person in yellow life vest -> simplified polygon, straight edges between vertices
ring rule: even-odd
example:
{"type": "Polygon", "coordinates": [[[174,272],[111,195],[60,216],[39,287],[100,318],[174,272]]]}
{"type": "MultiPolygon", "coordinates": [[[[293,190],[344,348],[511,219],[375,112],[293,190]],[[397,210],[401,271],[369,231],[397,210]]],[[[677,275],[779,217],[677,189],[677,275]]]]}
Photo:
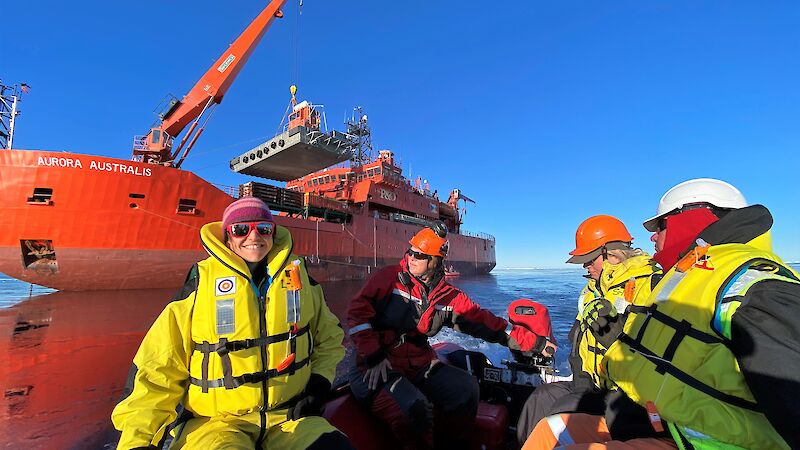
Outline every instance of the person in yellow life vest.
{"type": "Polygon", "coordinates": [[[183,289],[158,317],[146,335],[135,357],[132,372],[132,389],[113,411],[112,421],[121,434],[118,449],[161,448],[168,428],[177,417],[176,408],[180,403],[184,411],[175,426],[171,448],[196,449],[241,448],[258,449],[352,449],[348,439],[320,416],[338,364],[344,355],[342,327],[325,303],[321,287],[308,276],[302,259],[291,253],[292,239],[288,230],[275,224],[266,204],[255,197],[243,197],[225,208],[222,222],[209,223],[201,229],[201,241],[210,256],[192,267],[183,289]]]}
{"type": "MultiPolygon", "coordinates": [[[[800,434],[796,430],[800,415],[796,402],[800,394],[800,276],[771,251],[770,231],[773,221],[770,212],[762,205],[747,206],[744,196],[732,185],[716,179],[694,179],[675,185],[662,197],[656,215],[643,224],[652,233],[656,251],[654,257],[666,273],[648,298],[637,297],[620,332],[614,327],[605,327],[597,332],[598,337],[612,341],[601,363],[604,375],[638,403],[646,407],[656,428],[665,424],[673,438],[672,446],[683,449],[777,449],[800,448],[800,434]]],[[[588,442],[560,432],[554,445],[570,442],[588,442]]],[[[606,443],[609,448],[621,448],[618,442],[606,443]]],[[[664,442],[644,444],[654,448],[664,442]]]]}
{"type": "Polygon", "coordinates": [[[576,246],[568,263],[581,264],[587,271],[587,284],[582,290],[578,300],[578,314],[569,335],[573,347],[569,359],[573,374],[572,381],[552,383],[539,387],[526,402],[518,422],[517,433],[519,442],[524,443],[540,421],[549,415],[570,412],[581,412],[599,415],[609,414],[615,435],[626,438],[653,435],[645,410],[629,400],[622,393],[616,393],[609,397],[609,393],[596,370],[606,348],[596,340],[587,327],[581,325],[584,317],[610,307],[622,313],[635,296],[649,293],[652,277],[658,270],[650,255],[631,246],[633,239],[623,222],[615,217],[607,215],[599,215],[588,218],[576,230],[576,246]]]}

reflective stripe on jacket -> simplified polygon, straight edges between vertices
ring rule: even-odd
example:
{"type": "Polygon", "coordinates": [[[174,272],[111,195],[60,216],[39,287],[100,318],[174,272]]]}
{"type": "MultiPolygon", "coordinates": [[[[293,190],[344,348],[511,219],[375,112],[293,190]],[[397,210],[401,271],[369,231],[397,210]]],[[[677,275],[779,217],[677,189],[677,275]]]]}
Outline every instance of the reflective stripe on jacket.
{"type": "Polygon", "coordinates": [[[428,366],[436,357],[427,340],[429,336],[434,336],[445,326],[488,341],[506,344],[508,340],[506,329],[508,321],[482,309],[460,290],[446,282],[443,278],[430,290],[414,277],[408,275],[405,258],[398,265],[385,267],[373,275],[350,304],[348,314],[349,333],[356,347],[358,363],[372,366],[388,357],[394,369],[408,375],[428,366]]]}

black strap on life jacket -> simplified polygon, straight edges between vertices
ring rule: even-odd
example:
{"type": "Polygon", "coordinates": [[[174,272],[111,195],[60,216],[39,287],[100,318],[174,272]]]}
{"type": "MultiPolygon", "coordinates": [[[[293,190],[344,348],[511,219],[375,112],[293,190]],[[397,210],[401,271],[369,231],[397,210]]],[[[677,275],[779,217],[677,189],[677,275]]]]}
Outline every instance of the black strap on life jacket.
{"type": "Polygon", "coordinates": [[[723,402],[742,408],[758,412],[760,411],[756,403],[722,392],[708,385],[675,367],[672,363],[678,346],[687,336],[706,344],[726,344],[723,340],[717,336],[706,333],[693,327],[690,322],[684,320],[680,321],[658,310],[657,305],[653,304],[649,306],[630,305],[629,312],[646,315],[645,320],[635,339],[623,332],[618,339],[627,345],[633,350],[638,352],[656,366],[656,371],[661,374],[668,373],[685,384],[723,402]],[[663,355],[659,356],[642,344],[643,335],[651,318],[674,330],[672,338],[664,351],[663,355]]]}
{"type": "Polygon", "coordinates": [[[623,332],[618,339],[625,344],[629,346],[631,350],[639,353],[656,366],[656,371],[662,374],[669,374],[685,384],[716,399],[729,404],[733,406],[757,412],[761,412],[757,404],[739,397],[722,392],[681,370],[673,365],[671,361],[658,356],[653,352],[623,332]]]}
{"type": "Polygon", "coordinates": [[[263,371],[245,374],[235,377],[231,376],[230,387],[226,383],[226,379],[202,380],[194,377],[190,377],[191,384],[202,387],[205,385],[208,388],[218,388],[223,387],[226,389],[233,389],[248,383],[259,383],[265,380],[289,374],[294,372],[309,364],[311,358],[309,357],[301,361],[295,361],[281,371],[275,368],[263,371]]]}
{"type": "Polygon", "coordinates": [[[590,345],[587,345],[588,350],[593,353],[600,356],[605,355],[606,351],[604,348],[590,345]]]}
{"type": "MultiPolygon", "coordinates": [[[[229,353],[256,347],[264,346],[278,342],[290,340],[291,352],[294,353],[296,349],[296,338],[310,331],[308,324],[293,335],[289,332],[259,338],[229,341],[225,338],[220,338],[220,342],[212,343],[205,341],[201,343],[195,343],[195,349],[203,353],[203,358],[201,368],[201,375],[202,377],[197,385],[201,387],[203,393],[207,393],[209,388],[212,387],[208,378],[208,368],[211,352],[216,353],[220,356],[223,372],[223,386],[227,389],[232,389],[236,387],[235,377],[232,374],[232,366],[229,353]]],[[[296,365],[293,364],[288,367],[292,368],[296,365]]],[[[292,375],[296,368],[291,370],[292,375]]]]}
{"type": "MultiPolygon", "coordinates": [[[[286,332],[280,334],[251,339],[228,341],[223,338],[217,343],[209,343],[205,341],[202,343],[195,343],[195,349],[204,353],[215,352],[220,354],[252,348],[288,340],[290,337],[291,332],[286,332]]],[[[309,325],[298,330],[294,337],[301,336],[309,331],[309,325]]]]}
{"type": "Polygon", "coordinates": [[[608,291],[610,291],[617,288],[624,288],[626,285],[631,279],[636,280],[642,278],[647,278],[651,276],[653,274],[648,274],[646,275],[641,275],[629,278],[622,282],[612,286],[608,288],[608,291]]]}
{"type": "MultiPolygon", "coordinates": [[[[638,314],[646,314],[646,318],[651,318],[660,322],[670,328],[674,329],[675,333],[672,340],[668,346],[664,357],[671,361],[676,347],[686,336],[707,344],[726,344],[723,340],[717,336],[702,331],[692,327],[691,323],[685,320],[680,321],[658,310],[657,305],[653,304],[649,306],[641,306],[633,305],[629,306],[629,311],[638,314]],[[670,350],[670,347],[675,347],[670,350]]],[[[641,342],[642,334],[648,323],[644,323],[637,335],[637,341],[641,342]]]]}

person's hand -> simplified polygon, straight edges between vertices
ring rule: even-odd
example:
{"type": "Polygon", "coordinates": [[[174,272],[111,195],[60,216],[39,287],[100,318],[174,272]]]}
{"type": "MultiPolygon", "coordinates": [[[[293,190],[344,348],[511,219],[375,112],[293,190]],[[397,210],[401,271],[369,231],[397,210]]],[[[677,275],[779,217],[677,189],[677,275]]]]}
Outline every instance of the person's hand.
{"type": "Polygon", "coordinates": [[[325,404],[330,393],[331,384],[324,376],[312,373],[306,386],[297,403],[288,409],[287,418],[290,420],[297,420],[303,417],[312,416],[319,416],[323,413],[325,404]]]}
{"type": "Polygon", "coordinates": [[[551,342],[548,338],[545,343],[544,348],[540,351],[541,355],[545,356],[546,357],[553,357],[557,351],[558,347],[555,343],[551,342]]]}
{"type": "Polygon", "coordinates": [[[511,349],[525,353],[540,354],[546,357],[552,357],[555,353],[558,347],[555,343],[550,341],[546,336],[539,336],[522,326],[513,324],[508,340],[507,346],[511,349]]]}
{"type": "Polygon", "coordinates": [[[392,369],[391,363],[386,358],[368,370],[364,373],[363,381],[366,381],[370,390],[373,390],[377,388],[379,380],[386,382],[388,378],[388,370],[392,369]]]}
{"type": "Polygon", "coordinates": [[[624,325],[624,321],[614,305],[609,300],[602,298],[597,298],[588,303],[583,310],[581,322],[583,327],[591,331],[597,341],[606,348],[609,348],[621,333],[624,325]]]}

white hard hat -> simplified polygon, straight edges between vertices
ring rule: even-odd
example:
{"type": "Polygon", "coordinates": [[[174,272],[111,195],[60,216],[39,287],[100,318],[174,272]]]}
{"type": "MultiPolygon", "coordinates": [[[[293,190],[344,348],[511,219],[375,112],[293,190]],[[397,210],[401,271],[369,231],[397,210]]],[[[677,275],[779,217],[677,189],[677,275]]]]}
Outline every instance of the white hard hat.
{"type": "Polygon", "coordinates": [[[746,207],[747,203],[742,193],[732,185],[721,180],[708,178],[701,178],[685,181],[671,188],[662,196],[657,209],[657,215],[647,220],[643,224],[647,231],[656,232],[659,219],[687,205],[701,203],[706,203],[722,209],[734,209],[746,207]]]}

